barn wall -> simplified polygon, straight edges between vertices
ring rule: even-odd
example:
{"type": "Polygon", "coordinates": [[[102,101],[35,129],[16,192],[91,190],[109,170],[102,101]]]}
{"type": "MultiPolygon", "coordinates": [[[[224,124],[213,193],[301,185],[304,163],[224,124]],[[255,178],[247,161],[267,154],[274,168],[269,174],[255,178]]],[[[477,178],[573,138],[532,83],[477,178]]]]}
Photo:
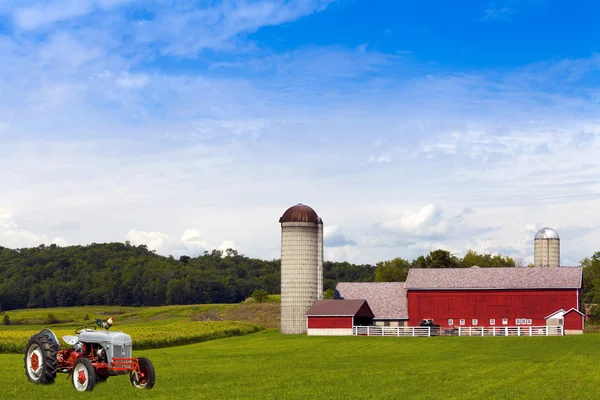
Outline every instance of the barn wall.
{"type": "Polygon", "coordinates": [[[308,328],[307,333],[307,335],[312,336],[352,336],[353,334],[353,329],[314,329],[308,328]]]}
{"type": "Polygon", "coordinates": [[[352,316],[348,317],[308,317],[308,328],[325,329],[338,328],[352,328],[352,316]]]}
{"type": "Polygon", "coordinates": [[[426,291],[408,290],[408,302],[409,326],[418,326],[421,320],[431,318],[442,327],[448,327],[448,319],[453,319],[453,326],[458,326],[461,319],[465,320],[464,326],[474,326],[472,319],[477,319],[477,326],[490,326],[490,319],[495,319],[495,326],[502,326],[502,318],[508,318],[508,327],[517,325],[515,319],[520,318],[531,319],[532,325],[537,326],[546,325],[545,317],[560,309],[578,308],[578,289],[556,289],[554,290],[486,290],[426,291]]]}
{"type": "Polygon", "coordinates": [[[573,311],[572,311],[564,315],[564,327],[565,331],[574,331],[583,330],[583,316],[573,311]]]}

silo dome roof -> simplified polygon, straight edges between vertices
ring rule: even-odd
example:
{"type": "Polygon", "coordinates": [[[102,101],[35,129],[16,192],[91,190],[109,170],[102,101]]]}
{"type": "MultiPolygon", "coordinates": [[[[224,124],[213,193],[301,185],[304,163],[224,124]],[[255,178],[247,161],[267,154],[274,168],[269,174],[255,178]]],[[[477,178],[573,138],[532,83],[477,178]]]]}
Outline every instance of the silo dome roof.
{"type": "Polygon", "coordinates": [[[559,235],[558,234],[555,230],[551,228],[545,227],[537,232],[535,236],[535,239],[559,239],[559,235]]]}
{"type": "Polygon", "coordinates": [[[319,224],[323,223],[321,219],[314,210],[310,207],[300,203],[294,206],[293,206],[286,210],[279,220],[280,223],[295,222],[305,222],[319,224]]]}

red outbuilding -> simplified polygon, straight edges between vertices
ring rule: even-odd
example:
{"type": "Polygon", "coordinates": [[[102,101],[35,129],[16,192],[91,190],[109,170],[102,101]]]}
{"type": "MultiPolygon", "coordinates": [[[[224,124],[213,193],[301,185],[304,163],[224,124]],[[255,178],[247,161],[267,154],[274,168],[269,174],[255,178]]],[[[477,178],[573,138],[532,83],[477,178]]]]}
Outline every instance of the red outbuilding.
{"type": "Polygon", "coordinates": [[[322,300],[315,302],[313,306],[306,312],[307,322],[307,331],[308,335],[353,335],[353,326],[368,326],[373,324],[373,313],[366,300],[361,299],[359,300],[322,300]]]}
{"type": "Polygon", "coordinates": [[[564,328],[572,333],[583,329],[583,315],[580,311],[582,280],[582,267],[560,267],[558,268],[474,268],[442,269],[411,269],[405,283],[407,295],[409,326],[418,326],[423,319],[433,319],[434,323],[446,328],[478,326],[490,327],[497,326],[546,326],[546,317],[559,311],[564,313],[564,328]]]}

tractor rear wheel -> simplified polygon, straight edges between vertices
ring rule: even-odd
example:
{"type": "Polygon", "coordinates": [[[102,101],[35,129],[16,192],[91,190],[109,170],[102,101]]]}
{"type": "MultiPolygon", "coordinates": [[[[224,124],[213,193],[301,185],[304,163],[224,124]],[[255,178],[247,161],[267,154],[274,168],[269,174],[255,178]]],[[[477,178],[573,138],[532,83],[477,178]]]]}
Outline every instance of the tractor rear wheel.
{"type": "Polygon", "coordinates": [[[144,357],[138,358],[139,370],[139,375],[137,371],[130,371],[130,379],[132,386],[142,389],[150,389],[154,387],[155,381],[156,376],[154,367],[151,361],[144,357]]]}
{"type": "Polygon", "coordinates": [[[29,381],[38,384],[52,384],[56,378],[57,368],[57,360],[58,344],[49,331],[43,330],[30,338],[25,348],[24,363],[25,373],[29,381]]]}
{"type": "Polygon", "coordinates": [[[91,363],[87,358],[81,358],[76,361],[73,368],[72,379],[72,383],[75,389],[79,391],[92,391],[96,384],[97,379],[95,370],[91,363]]]}

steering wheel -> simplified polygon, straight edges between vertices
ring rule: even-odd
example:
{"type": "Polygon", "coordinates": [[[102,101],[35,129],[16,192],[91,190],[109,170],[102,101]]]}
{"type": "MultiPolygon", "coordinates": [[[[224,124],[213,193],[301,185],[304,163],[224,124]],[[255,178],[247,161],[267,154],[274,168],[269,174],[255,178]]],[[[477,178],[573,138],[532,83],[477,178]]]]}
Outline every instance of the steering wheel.
{"type": "MultiPolygon", "coordinates": [[[[86,330],[92,330],[89,327],[85,326],[83,327],[78,328],[75,330],[75,334],[79,334],[81,331],[86,330]]],[[[93,330],[96,330],[96,328],[94,325],[93,330]]]]}

